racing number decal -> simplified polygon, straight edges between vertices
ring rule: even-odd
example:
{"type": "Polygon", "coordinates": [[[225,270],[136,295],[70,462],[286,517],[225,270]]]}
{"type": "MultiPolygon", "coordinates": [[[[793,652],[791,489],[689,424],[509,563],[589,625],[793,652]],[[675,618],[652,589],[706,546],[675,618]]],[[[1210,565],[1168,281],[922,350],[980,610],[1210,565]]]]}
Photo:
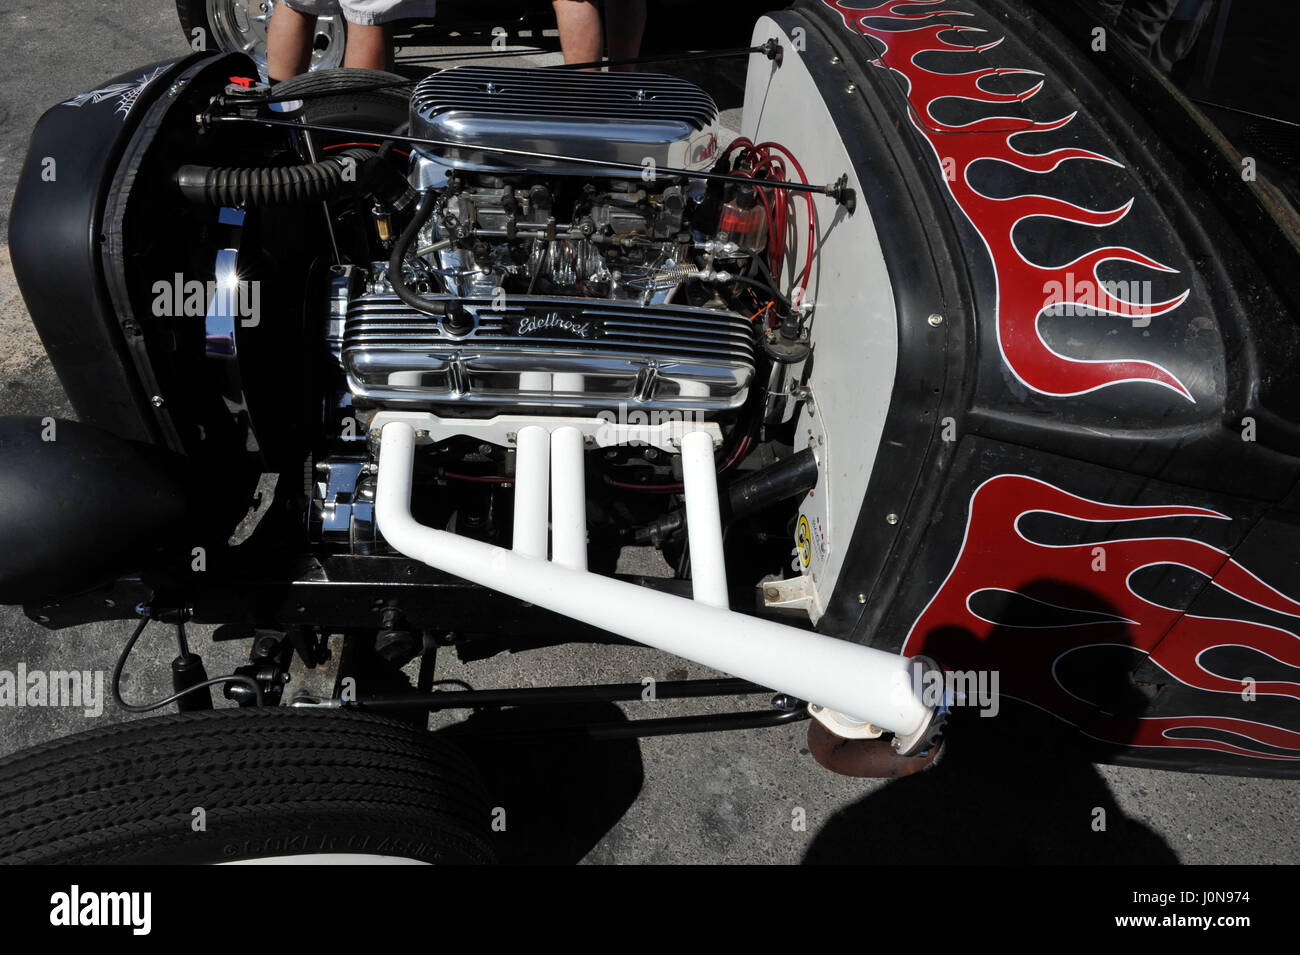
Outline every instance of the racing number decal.
{"type": "Polygon", "coordinates": [[[809,522],[806,515],[801,515],[797,527],[796,541],[800,560],[803,567],[808,568],[810,564],[812,549],[812,537],[809,522]]]}

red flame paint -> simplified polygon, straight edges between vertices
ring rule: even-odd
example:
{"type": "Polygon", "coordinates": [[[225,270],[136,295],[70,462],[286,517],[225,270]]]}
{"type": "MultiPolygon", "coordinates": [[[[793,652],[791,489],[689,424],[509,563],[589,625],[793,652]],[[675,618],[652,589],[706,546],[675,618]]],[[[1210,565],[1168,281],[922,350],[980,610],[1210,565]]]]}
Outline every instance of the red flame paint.
{"type": "MultiPolygon", "coordinates": [[[[1190,568],[1210,578],[1215,586],[1256,605],[1300,619],[1300,604],[1268,585],[1217,548],[1195,540],[1168,537],[1126,539],[1057,546],[1029,540],[1018,525],[1030,513],[1048,513],[1088,522],[1109,523],[1172,517],[1229,518],[1209,509],[1181,506],[1117,506],[1078,497],[1037,479],[1019,475],[1000,475],[985,482],[972,494],[963,549],[947,578],[913,626],[903,647],[904,655],[931,654],[950,667],[1000,670],[1002,691],[1085,727],[1091,735],[1121,745],[1143,747],[1168,746],[1211,750],[1268,759],[1300,760],[1300,733],[1270,724],[1210,715],[1124,719],[1097,712],[1093,704],[1066,691],[1055,677],[1056,665],[1065,654],[1082,647],[1105,645],[1134,647],[1183,684],[1213,692],[1241,695],[1243,683],[1209,671],[1201,662],[1202,653],[1217,646],[1245,645],[1293,667],[1300,667],[1300,637],[1287,631],[1241,619],[1226,620],[1198,617],[1154,603],[1131,590],[1130,577],[1145,566],[1172,564],[1190,568]],[[1040,626],[994,624],[971,611],[970,598],[984,590],[1012,591],[1077,616],[1081,623],[1040,626]],[[1243,740],[1241,745],[1195,734],[1199,730],[1231,733],[1243,740]],[[1288,755],[1250,746],[1250,741],[1295,753],[1288,755]],[[1103,547],[1104,569],[1098,570],[1096,548],[1103,547]],[[1186,737],[1168,736],[1174,730],[1188,733],[1186,737]]],[[[1255,693],[1300,700],[1300,682],[1259,681],[1255,693]]]]}
{"type": "Polygon", "coordinates": [[[1027,69],[988,68],[965,73],[935,73],[916,64],[918,53],[984,51],[999,45],[1001,39],[973,47],[941,38],[943,34],[985,32],[980,28],[941,21],[917,26],[915,22],[941,16],[972,16],[969,11],[945,8],[901,13],[900,8],[933,6],[945,0],[890,0],[865,9],[838,0],[823,0],[840,14],[848,27],[874,39],[884,50],[875,62],[900,74],[907,82],[913,124],[931,145],[950,195],[985,242],[995,271],[997,339],[1006,365],[1025,386],[1043,394],[1060,397],[1079,395],[1122,382],[1145,381],[1172,389],[1190,401],[1195,401],[1182,382],[1160,365],[1144,360],[1101,360],[1073,358],[1051,350],[1038,331],[1038,319],[1049,305],[1053,287],[1068,290],[1058,301],[1099,312],[1130,317],[1160,316],[1183,304],[1191,290],[1158,303],[1137,303],[1118,297],[1097,277],[1098,266],[1107,261],[1124,261],[1169,274],[1177,271],[1140,252],[1120,245],[1098,248],[1061,267],[1043,267],[1030,262],[1012,240],[1015,226],[1028,218],[1045,217],[1098,227],[1113,225],[1126,217],[1134,201],[1100,212],[1040,194],[993,199],[976,191],[967,179],[970,166],[984,160],[999,161],[1032,173],[1048,173],[1071,159],[1122,165],[1111,158],[1080,148],[1059,148],[1043,154],[1023,153],[1011,144],[1016,135],[1060,129],[1075,119],[1073,114],[1045,123],[1019,117],[991,117],[960,126],[949,126],[934,118],[930,109],[940,99],[953,98],[988,104],[1025,102],[1044,88],[1043,80],[1021,93],[992,93],[980,85],[989,76],[1042,75],[1027,69]],[[867,25],[882,19],[900,21],[898,31],[867,25]]]}

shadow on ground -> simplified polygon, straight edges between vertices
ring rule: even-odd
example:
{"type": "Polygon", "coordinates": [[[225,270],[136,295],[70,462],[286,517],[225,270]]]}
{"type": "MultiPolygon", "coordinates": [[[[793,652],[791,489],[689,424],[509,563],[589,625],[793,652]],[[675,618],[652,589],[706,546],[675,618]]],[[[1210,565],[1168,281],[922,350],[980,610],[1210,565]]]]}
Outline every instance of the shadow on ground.
{"type": "MultiPolygon", "coordinates": [[[[877,863],[922,864],[1178,864],[1178,856],[1158,833],[1126,816],[1092,761],[1105,756],[1095,745],[1086,750],[1078,732],[1040,709],[1003,697],[995,717],[981,716],[975,708],[956,708],[946,730],[943,754],[929,769],[894,782],[836,813],[818,833],[803,860],[805,864],[877,863]]],[[[957,627],[936,632],[923,650],[954,669],[986,669],[997,661],[1011,661],[1026,633],[1017,627],[999,626],[983,641],[957,627]]],[[[1082,698],[1138,716],[1148,701],[1133,690],[1128,657],[1108,654],[1094,657],[1091,689],[1076,685],[1071,689],[1082,698]]]]}
{"type": "Polygon", "coordinates": [[[1177,857],[1166,841],[1150,829],[1124,815],[1098,771],[1037,714],[1006,710],[993,720],[968,715],[952,724],[942,757],[930,770],[892,783],[835,814],[818,833],[803,860],[805,864],[888,863],[909,864],[1177,864],[1177,857]],[[1105,831],[1093,830],[1097,809],[1104,811],[1105,831]]]}
{"type": "Polygon", "coordinates": [[[588,854],[636,801],[645,780],[638,740],[597,741],[579,736],[544,737],[537,734],[549,728],[626,722],[626,716],[613,704],[600,703],[575,706],[537,706],[476,714],[464,722],[439,732],[455,740],[479,769],[496,818],[505,827],[495,831],[498,860],[505,864],[576,864],[588,854]]]}

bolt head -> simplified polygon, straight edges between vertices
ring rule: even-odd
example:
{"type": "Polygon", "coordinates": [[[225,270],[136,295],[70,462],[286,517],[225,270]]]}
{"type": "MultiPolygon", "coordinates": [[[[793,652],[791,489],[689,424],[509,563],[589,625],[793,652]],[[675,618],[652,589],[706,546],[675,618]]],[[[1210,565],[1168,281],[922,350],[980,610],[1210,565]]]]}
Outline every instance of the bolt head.
{"type": "Polygon", "coordinates": [[[150,398],[152,406],[160,409],[165,403],[165,399],[160,395],[155,395],[150,398]]]}
{"type": "Polygon", "coordinates": [[[944,319],[942,315],[936,313],[929,316],[927,320],[929,325],[933,327],[938,327],[943,323],[944,319]]]}
{"type": "Polygon", "coordinates": [[[898,524],[900,517],[895,513],[891,513],[887,515],[886,520],[888,524],[893,525],[898,524]]]}

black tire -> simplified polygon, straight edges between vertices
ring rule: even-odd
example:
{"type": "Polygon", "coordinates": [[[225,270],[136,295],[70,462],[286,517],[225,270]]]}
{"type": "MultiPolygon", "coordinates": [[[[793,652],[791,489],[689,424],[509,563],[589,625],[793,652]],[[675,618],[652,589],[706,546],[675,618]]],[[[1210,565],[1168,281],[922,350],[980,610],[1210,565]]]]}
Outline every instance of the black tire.
{"type": "Polygon", "coordinates": [[[299,95],[304,93],[321,94],[332,92],[345,93],[361,88],[367,88],[382,84],[404,84],[399,86],[373,91],[374,95],[396,99],[404,106],[409,103],[410,89],[416,82],[408,77],[386,71],[357,68],[336,68],[315,71],[297,76],[277,84],[275,88],[276,95],[299,95]]]}
{"type": "MultiPolygon", "coordinates": [[[[342,68],[316,71],[298,76],[277,85],[274,90],[277,96],[311,94],[312,98],[304,101],[302,117],[310,123],[384,132],[392,132],[408,121],[412,81],[397,74],[373,70],[342,68]],[[375,90],[374,85],[400,83],[407,85],[375,90]]],[[[339,138],[321,133],[324,142],[339,138]]]]}
{"type": "Polygon", "coordinates": [[[491,818],[474,768],[455,746],[401,723],[349,711],[269,708],[215,710],[126,722],[58,740],[0,759],[0,861],[11,863],[216,863],[258,858],[331,853],[399,857],[440,864],[488,863],[494,859],[486,838],[491,818]],[[193,831],[196,808],[205,813],[205,831],[193,831]]]}

